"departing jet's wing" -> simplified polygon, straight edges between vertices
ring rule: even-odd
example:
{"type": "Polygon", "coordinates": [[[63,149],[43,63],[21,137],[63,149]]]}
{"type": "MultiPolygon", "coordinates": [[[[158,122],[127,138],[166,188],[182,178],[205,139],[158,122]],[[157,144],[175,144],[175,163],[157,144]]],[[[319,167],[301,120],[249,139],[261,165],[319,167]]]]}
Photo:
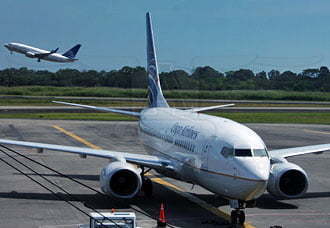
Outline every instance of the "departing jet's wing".
{"type": "Polygon", "coordinates": [[[87,105],[78,104],[65,102],[57,101],[52,101],[55,103],[61,104],[74,106],[84,108],[91,109],[95,110],[100,111],[110,112],[123,114],[133,116],[139,117],[140,115],[140,113],[136,112],[122,110],[118,109],[114,109],[105,107],[99,107],[87,105]]]}
{"type": "Polygon", "coordinates": [[[234,106],[234,104],[226,104],[224,105],[212,106],[204,107],[194,108],[185,110],[185,111],[196,112],[208,111],[209,110],[218,109],[226,107],[234,106]]]}
{"type": "Polygon", "coordinates": [[[51,52],[41,53],[36,53],[33,55],[37,58],[43,58],[48,56],[52,54],[57,52],[59,49],[60,48],[56,48],[56,49],[49,51],[51,52]]]}
{"type": "Polygon", "coordinates": [[[273,150],[269,151],[268,152],[271,157],[280,157],[284,158],[294,156],[306,154],[311,153],[319,154],[325,151],[330,151],[330,144],[318,144],[320,145],[315,145],[299,147],[290,148],[273,150]]]}
{"type": "Polygon", "coordinates": [[[92,156],[111,159],[118,160],[123,160],[134,164],[156,169],[168,169],[172,170],[173,168],[170,161],[159,157],[155,156],[140,154],[122,152],[107,150],[86,148],[84,147],[79,147],[67,146],[52,144],[48,144],[33,142],[21,141],[2,139],[0,139],[0,144],[4,144],[20,146],[32,148],[43,149],[72,153],[88,156],[92,156]]]}

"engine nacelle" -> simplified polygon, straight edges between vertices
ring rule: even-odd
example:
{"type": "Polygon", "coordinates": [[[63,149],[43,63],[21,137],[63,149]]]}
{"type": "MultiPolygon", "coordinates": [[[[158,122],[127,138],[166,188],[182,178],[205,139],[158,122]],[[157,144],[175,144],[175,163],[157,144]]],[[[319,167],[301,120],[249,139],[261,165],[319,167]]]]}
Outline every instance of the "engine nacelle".
{"type": "Polygon", "coordinates": [[[35,54],[32,52],[27,52],[26,51],[25,56],[31,58],[35,58],[35,54]]]}
{"type": "Polygon", "coordinates": [[[302,168],[295,164],[288,162],[280,162],[272,165],[268,182],[267,191],[273,195],[278,197],[285,198],[294,198],[302,196],[308,189],[309,183],[308,177],[306,173],[302,168]]]}
{"type": "Polygon", "coordinates": [[[125,162],[118,161],[110,163],[107,167],[102,169],[100,177],[100,181],[101,189],[104,193],[109,194],[115,197],[120,198],[133,198],[140,190],[142,185],[142,181],[140,173],[138,169],[134,166],[125,162]]]}

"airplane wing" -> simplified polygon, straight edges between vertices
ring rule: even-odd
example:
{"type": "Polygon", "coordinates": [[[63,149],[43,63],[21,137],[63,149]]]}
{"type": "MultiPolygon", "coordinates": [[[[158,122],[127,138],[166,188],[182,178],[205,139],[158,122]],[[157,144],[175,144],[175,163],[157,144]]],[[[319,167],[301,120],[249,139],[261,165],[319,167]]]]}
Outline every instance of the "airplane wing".
{"type": "Polygon", "coordinates": [[[155,169],[162,169],[173,170],[173,166],[171,165],[171,161],[155,156],[140,154],[131,153],[114,151],[108,150],[94,149],[82,147],[65,146],[61,145],[51,144],[47,144],[34,142],[0,139],[0,144],[14,145],[32,148],[43,149],[72,153],[81,155],[86,156],[92,156],[111,159],[118,160],[124,160],[131,163],[155,169]]]}
{"type": "Polygon", "coordinates": [[[324,152],[325,151],[329,151],[330,153],[330,144],[318,144],[320,145],[315,145],[299,147],[290,148],[273,150],[269,151],[268,152],[271,157],[279,157],[286,158],[288,157],[300,155],[312,153],[319,154],[324,152]]]}
{"type": "Polygon", "coordinates": [[[35,57],[40,59],[41,58],[47,57],[48,56],[52,54],[57,52],[59,48],[56,48],[56,49],[49,51],[51,52],[41,53],[35,53],[34,55],[35,57]]]}
{"type": "Polygon", "coordinates": [[[104,107],[99,107],[87,105],[78,104],[65,102],[57,101],[53,101],[53,103],[68,105],[84,108],[91,109],[95,110],[100,111],[110,112],[123,114],[133,116],[139,117],[141,113],[129,111],[117,109],[115,109],[104,107]]]}
{"type": "Polygon", "coordinates": [[[213,106],[203,107],[195,108],[184,110],[187,111],[194,112],[198,112],[210,110],[223,108],[226,107],[234,106],[236,104],[226,104],[224,105],[213,106]]]}

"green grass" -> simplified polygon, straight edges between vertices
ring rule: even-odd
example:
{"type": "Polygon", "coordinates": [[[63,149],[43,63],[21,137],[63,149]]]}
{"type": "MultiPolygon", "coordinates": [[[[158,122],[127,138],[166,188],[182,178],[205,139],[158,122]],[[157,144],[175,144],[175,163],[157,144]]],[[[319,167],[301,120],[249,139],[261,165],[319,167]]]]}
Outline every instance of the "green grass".
{"type": "MultiPolygon", "coordinates": [[[[308,124],[330,124],[330,113],[320,113],[312,112],[300,113],[296,112],[288,113],[282,113],[260,112],[255,113],[249,112],[240,112],[236,113],[230,112],[219,112],[215,113],[210,113],[213,115],[228,118],[238,122],[245,123],[275,123],[308,124]]],[[[137,120],[137,118],[121,115],[110,113],[22,113],[6,114],[0,113],[0,118],[8,118],[31,119],[42,119],[65,120],[91,120],[114,121],[130,121],[137,120]]]]}
{"type": "Polygon", "coordinates": [[[92,100],[78,99],[64,99],[32,98],[19,98],[8,97],[4,98],[0,98],[0,106],[64,106],[62,105],[53,103],[52,101],[57,100],[75,103],[92,105],[103,106],[116,106],[120,107],[133,106],[145,106],[148,104],[145,102],[134,102],[103,100],[98,100],[90,99],[92,100]]]}
{"type": "Polygon", "coordinates": [[[20,86],[18,87],[0,87],[0,95],[9,95],[42,96],[80,96],[84,97],[88,96],[95,97],[142,97],[142,98],[146,96],[146,89],[126,89],[103,87],[64,87],[42,86],[20,86]]]}
{"type": "Polygon", "coordinates": [[[330,124],[330,113],[318,112],[274,112],[218,112],[216,113],[210,113],[213,115],[228,118],[238,122],[245,123],[280,123],[301,124],[330,124]]]}
{"type": "MultiPolygon", "coordinates": [[[[90,105],[101,106],[124,107],[147,107],[147,101],[143,102],[138,101],[116,101],[110,100],[88,99],[89,100],[83,99],[60,99],[26,98],[17,98],[7,97],[0,99],[0,106],[63,106],[63,105],[52,103],[53,100],[59,100],[74,103],[85,104],[90,105]]],[[[330,107],[330,104],[283,104],[261,103],[237,103],[234,107],[281,107],[285,106],[286,107],[330,107]]],[[[169,102],[171,107],[196,107],[209,106],[220,105],[220,103],[204,102],[197,102],[181,101],[176,102],[169,102]]]]}
{"type": "MultiPolygon", "coordinates": [[[[218,91],[188,90],[165,90],[164,93],[166,98],[202,99],[230,99],[261,100],[289,100],[312,101],[330,101],[330,92],[301,92],[289,91],[267,90],[240,90],[218,91]]],[[[84,96],[93,97],[118,97],[141,98],[146,98],[146,89],[126,89],[103,87],[62,87],[40,86],[23,86],[21,87],[0,87],[0,95],[14,95],[37,96],[79,96],[86,97],[84,96]]]]}
{"type": "Polygon", "coordinates": [[[0,118],[19,119],[36,119],[57,120],[89,120],[110,121],[130,121],[137,120],[137,118],[121,115],[110,113],[18,113],[8,114],[0,113],[0,118]]]}

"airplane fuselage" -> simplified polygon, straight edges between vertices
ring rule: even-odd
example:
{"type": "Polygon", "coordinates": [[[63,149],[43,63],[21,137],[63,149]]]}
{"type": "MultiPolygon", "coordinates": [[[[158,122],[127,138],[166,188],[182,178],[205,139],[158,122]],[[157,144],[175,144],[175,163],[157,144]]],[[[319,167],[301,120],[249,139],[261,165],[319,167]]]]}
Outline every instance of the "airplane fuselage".
{"type": "MultiPolygon", "coordinates": [[[[252,200],[258,197],[265,192],[270,171],[270,162],[265,145],[261,138],[253,131],[247,127],[231,120],[198,113],[189,112],[172,108],[148,108],[141,112],[141,117],[139,123],[139,130],[140,136],[149,154],[161,156],[172,161],[174,166],[176,178],[200,185],[211,191],[230,199],[252,200]]],[[[162,173],[168,176],[172,176],[167,173],[162,173]]]]}
{"type": "MultiPolygon", "coordinates": [[[[49,53],[49,51],[30,46],[24,44],[18,43],[9,43],[4,45],[10,52],[14,52],[18,53],[23,54],[27,57],[32,58],[38,58],[33,55],[35,54],[44,54],[49,53]]],[[[41,59],[53,62],[59,62],[63,63],[68,62],[72,62],[76,61],[76,59],[72,59],[57,53],[53,53],[51,54],[50,54],[41,58],[41,59]]]]}

